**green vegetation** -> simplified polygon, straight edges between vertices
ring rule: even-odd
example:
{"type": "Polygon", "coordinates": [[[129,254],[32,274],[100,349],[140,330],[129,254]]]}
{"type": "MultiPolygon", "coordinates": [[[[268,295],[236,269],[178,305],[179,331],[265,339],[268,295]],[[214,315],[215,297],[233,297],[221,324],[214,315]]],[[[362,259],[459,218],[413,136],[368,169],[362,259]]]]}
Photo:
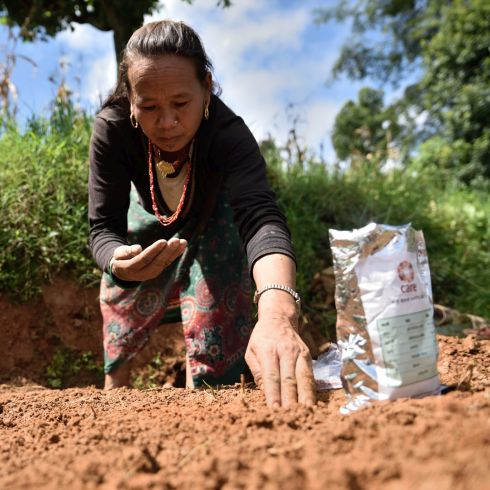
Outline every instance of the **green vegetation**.
{"type": "Polygon", "coordinates": [[[133,370],[131,384],[135,388],[144,390],[160,387],[166,382],[172,382],[174,387],[185,387],[185,352],[182,352],[181,358],[177,359],[168,359],[158,351],[148,364],[144,367],[133,370]]]}
{"type": "Polygon", "coordinates": [[[7,293],[15,300],[26,300],[37,294],[42,283],[50,280],[54,275],[62,274],[77,278],[85,284],[92,283],[97,279],[98,273],[90,256],[87,244],[88,231],[87,212],[88,144],[90,135],[91,121],[84,115],[76,112],[70,104],[58,102],[54,108],[50,120],[33,118],[23,133],[11,122],[0,138],[0,185],[1,191],[0,236],[0,290],[7,293]]]}
{"type": "MultiPolygon", "coordinates": [[[[332,143],[338,157],[342,160],[349,161],[351,166],[362,165],[366,159],[384,162],[390,157],[391,143],[399,137],[400,129],[397,121],[398,115],[393,106],[383,107],[383,90],[376,90],[366,87],[359,91],[357,103],[350,101],[345,104],[336,116],[334,130],[332,136],[332,143]]],[[[400,151],[395,155],[398,159],[400,151]]]]}
{"type": "Polygon", "coordinates": [[[64,345],[55,351],[50,363],[46,369],[46,381],[48,386],[56,389],[65,388],[71,386],[80,386],[82,379],[91,384],[101,385],[103,380],[103,368],[101,364],[96,363],[91,352],[81,353],[77,353],[64,345]]]}
{"type": "Polygon", "coordinates": [[[308,292],[314,273],[332,263],[327,229],[349,229],[362,227],[371,221],[396,225],[411,222],[416,229],[423,229],[429,254],[435,302],[468,312],[490,317],[490,303],[487,298],[490,287],[490,275],[486,273],[490,266],[490,202],[488,198],[489,184],[470,187],[461,183],[449,170],[444,171],[415,163],[403,169],[382,172],[376,162],[365,161],[363,165],[345,172],[330,171],[321,163],[309,162],[284,164],[276,147],[269,142],[262,147],[270,166],[270,178],[277,195],[279,204],[287,215],[299,264],[298,286],[307,301],[313,300],[308,292]]]}
{"type": "Polygon", "coordinates": [[[150,389],[155,388],[161,386],[163,381],[165,377],[165,372],[162,373],[164,365],[164,362],[159,351],[149,363],[148,363],[143,372],[140,372],[134,376],[131,383],[134,388],[141,389],[150,389]]]}
{"type": "MultiPolygon", "coordinates": [[[[314,274],[331,263],[328,228],[348,229],[363,226],[371,221],[395,224],[411,223],[425,233],[432,273],[435,301],[459,310],[490,317],[488,294],[490,287],[490,275],[485,272],[490,269],[490,209],[488,180],[480,184],[464,185],[458,178],[456,171],[429,165],[422,155],[405,168],[382,172],[377,161],[371,159],[346,171],[332,170],[310,156],[304,160],[284,162],[279,149],[270,141],[263,144],[263,150],[269,165],[270,179],[280,205],[287,214],[299,263],[299,287],[307,305],[313,302],[310,286],[314,274]]],[[[0,178],[2,210],[0,217],[0,290],[21,301],[36,295],[42,284],[58,274],[69,275],[84,284],[95,284],[100,276],[88,251],[87,198],[88,145],[91,120],[85,116],[74,111],[70,104],[57,103],[49,120],[33,119],[23,133],[10,124],[0,138],[0,178]]]]}
{"type": "MultiPolygon", "coordinates": [[[[431,165],[422,155],[408,166],[388,172],[381,171],[378,162],[372,159],[345,171],[333,170],[311,157],[304,160],[284,162],[280,149],[271,142],[263,143],[263,151],[268,162],[271,183],[288,218],[299,263],[298,285],[307,304],[313,301],[310,288],[313,275],[331,262],[328,228],[348,229],[363,226],[371,221],[393,224],[411,223],[425,233],[431,266],[435,301],[459,310],[490,317],[490,306],[488,302],[490,258],[490,203],[488,199],[489,183],[470,186],[462,184],[455,171],[431,165]]],[[[25,300],[39,293],[41,285],[57,275],[69,276],[84,284],[96,284],[100,276],[88,249],[87,198],[88,148],[91,120],[84,115],[76,112],[70,104],[57,102],[50,120],[34,118],[23,133],[11,124],[0,138],[0,179],[2,211],[0,215],[0,291],[18,300],[25,300]]]]}
{"type": "MultiPolygon", "coordinates": [[[[399,117],[398,122],[405,128],[396,139],[397,146],[401,149],[408,145],[413,150],[423,152],[431,161],[431,165],[454,169],[461,180],[468,182],[483,177],[490,178],[490,39],[490,2],[486,0],[420,0],[337,0],[335,8],[317,10],[317,22],[326,22],[332,19],[352,21],[352,34],[342,49],[334,69],[334,75],[346,74],[350,78],[356,80],[370,79],[399,86],[409,82],[401,98],[391,105],[399,117]],[[427,142],[420,149],[419,142],[427,142]]],[[[357,121],[358,129],[372,125],[373,114],[366,113],[365,117],[357,121]]]]}

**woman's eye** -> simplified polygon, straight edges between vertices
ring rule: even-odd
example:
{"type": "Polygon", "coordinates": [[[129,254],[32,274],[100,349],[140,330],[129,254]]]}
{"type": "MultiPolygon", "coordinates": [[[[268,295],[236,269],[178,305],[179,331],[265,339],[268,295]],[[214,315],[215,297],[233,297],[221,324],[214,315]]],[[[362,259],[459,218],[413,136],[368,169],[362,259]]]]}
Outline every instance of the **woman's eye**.
{"type": "Polygon", "coordinates": [[[155,106],[153,105],[149,106],[145,106],[141,108],[145,111],[153,111],[155,108],[155,106]]]}
{"type": "Polygon", "coordinates": [[[176,102],[175,105],[177,108],[181,108],[185,107],[188,103],[188,101],[178,101],[180,102],[176,102]]]}

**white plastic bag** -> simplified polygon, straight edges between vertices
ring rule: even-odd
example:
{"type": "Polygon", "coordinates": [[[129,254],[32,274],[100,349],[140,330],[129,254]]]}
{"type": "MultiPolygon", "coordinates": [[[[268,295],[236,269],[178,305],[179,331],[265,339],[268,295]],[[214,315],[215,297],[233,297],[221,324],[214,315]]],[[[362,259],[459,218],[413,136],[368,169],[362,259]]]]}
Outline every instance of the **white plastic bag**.
{"type": "Polygon", "coordinates": [[[325,352],[319,355],[317,360],[313,360],[313,372],[317,391],[322,391],[342,388],[341,378],[340,377],[342,361],[341,360],[341,355],[337,345],[333,342],[329,349],[325,352]]]}

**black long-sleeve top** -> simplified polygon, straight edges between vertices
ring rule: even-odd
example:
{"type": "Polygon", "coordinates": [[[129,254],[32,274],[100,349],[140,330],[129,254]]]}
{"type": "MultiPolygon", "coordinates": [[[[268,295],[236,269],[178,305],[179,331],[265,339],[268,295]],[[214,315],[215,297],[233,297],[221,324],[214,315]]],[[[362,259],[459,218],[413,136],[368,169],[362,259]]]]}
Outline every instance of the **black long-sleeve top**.
{"type": "MultiPolygon", "coordinates": [[[[194,171],[193,198],[187,213],[178,218],[173,224],[162,228],[162,238],[169,239],[192,215],[207,220],[218,195],[222,190],[226,191],[242,241],[246,248],[250,270],[259,258],[270,253],[282,253],[295,259],[285,218],[276,205],[275,197],[267,182],[265,162],[253,136],[243,120],[232,112],[217,96],[213,95],[209,106],[210,118],[202,121],[195,138],[193,164],[194,171]]],[[[115,248],[127,244],[127,216],[131,183],[136,187],[142,205],[146,211],[153,213],[148,168],[148,140],[141,130],[130,125],[128,104],[104,107],[95,118],[90,148],[89,200],[90,248],[99,267],[106,271],[115,248]]],[[[171,214],[160,195],[159,205],[161,214],[171,214]]],[[[158,196],[159,192],[157,184],[155,190],[158,196]]]]}

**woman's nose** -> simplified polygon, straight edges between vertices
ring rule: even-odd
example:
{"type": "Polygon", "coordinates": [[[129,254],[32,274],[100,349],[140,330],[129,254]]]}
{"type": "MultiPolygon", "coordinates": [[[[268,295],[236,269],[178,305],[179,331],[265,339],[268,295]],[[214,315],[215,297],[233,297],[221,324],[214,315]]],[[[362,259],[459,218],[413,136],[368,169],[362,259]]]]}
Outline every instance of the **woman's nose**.
{"type": "Polygon", "coordinates": [[[162,111],[159,115],[159,117],[157,123],[159,128],[166,129],[170,129],[176,126],[177,126],[178,123],[176,115],[171,111],[162,111]]]}

